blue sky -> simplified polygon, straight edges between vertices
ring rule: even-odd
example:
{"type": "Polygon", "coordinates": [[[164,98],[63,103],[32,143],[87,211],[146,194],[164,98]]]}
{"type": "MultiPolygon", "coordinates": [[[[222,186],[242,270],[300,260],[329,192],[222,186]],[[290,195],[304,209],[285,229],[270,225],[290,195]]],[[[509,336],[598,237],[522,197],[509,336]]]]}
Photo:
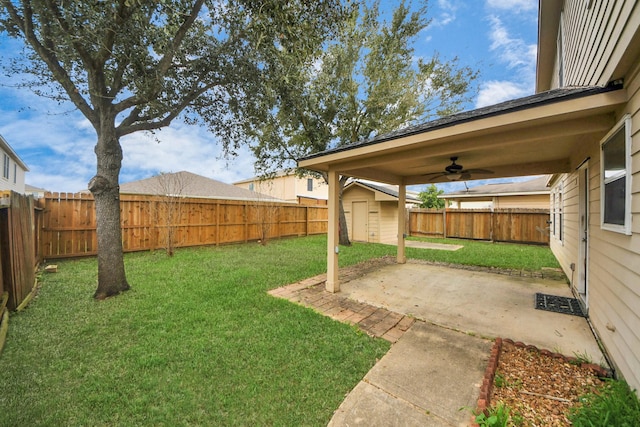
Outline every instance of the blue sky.
{"type": "MultiPolygon", "coordinates": [[[[430,0],[428,14],[432,21],[430,26],[421,33],[415,53],[429,58],[436,51],[445,59],[459,58],[460,63],[480,70],[479,90],[474,100],[466,109],[485,106],[534,93],[537,32],[537,0],[430,0]]],[[[69,104],[61,104],[38,96],[27,90],[14,88],[16,82],[0,73],[0,133],[29,167],[25,182],[31,185],[59,192],[75,192],[85,189],[89,180],[95,173],[96,158],[93,150],[96,140],[95,132],[82,115],[69,104]]],[[[225,182],[230,183],[253,176],[253,157],[247,152],[243,152],[235,159],[225,161],[215,137],[200,127],[187,125],[179,121],[153,135],[137,133],[121,139],[124,155],[120,181],[127,182],[152,176],[160,172],[174,172],[185,170],[225,182]]],[[[21,44],[0,34],[0,57],[4,59],[21,54],[21,44]]],[[[441,186],[446,192],[465,188],[461,182],[441,186]]],[[[391,7],[395,2],[382,0],[383,7],[391,7]]],[[[487,182],[475,181],[467,183],[471,186],[487,182]]]]}

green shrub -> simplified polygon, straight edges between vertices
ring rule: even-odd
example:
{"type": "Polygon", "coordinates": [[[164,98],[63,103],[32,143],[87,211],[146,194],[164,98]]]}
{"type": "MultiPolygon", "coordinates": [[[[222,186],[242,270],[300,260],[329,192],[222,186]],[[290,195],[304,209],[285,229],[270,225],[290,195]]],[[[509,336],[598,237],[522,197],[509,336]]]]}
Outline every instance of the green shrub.
{"type": "Polygon", "coordinates": [[[596,392],[585,395],[580,398],[581,405],[571,408],[568,418],[575,427],[594,427],[599,426],[633,427],[640,426],[640,401],[634,391],[630,389],[626,382],[622,381],[610,380],[604,387],[596,392]]]}
{"type": "Polygon", "coordinates": [[[477,414],[475,418],[475,422],[481,427],[506,427],[510,417],[510,411],[509,407],[505,405],[501,402],[497,402],[499,403],[495,406],[490,407],[487,411],[488,415],[483,412],[477,414]]]}

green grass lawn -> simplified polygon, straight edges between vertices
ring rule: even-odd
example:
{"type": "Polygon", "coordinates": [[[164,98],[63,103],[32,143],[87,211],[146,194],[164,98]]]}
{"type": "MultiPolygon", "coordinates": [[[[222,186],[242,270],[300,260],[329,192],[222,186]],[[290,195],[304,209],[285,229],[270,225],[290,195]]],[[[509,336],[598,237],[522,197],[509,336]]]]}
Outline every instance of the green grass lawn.
{"type": "Polygon", "coordinates": [[[460,245],[464,248],[452,252],[432,249],[417,249],[407,248],[407,257],[436,261],[478,266],[537,271],[543,268],[558,268],[559,264],[548,246],[538,245],[528,245],[508,243],[494,243],[490,242],[458,239],[409,238],[413,240],[460,245]]]}
{"type": "MultiPolygon", "coordinates": [[[[389,348],[387,341],[370,338],[356,329],[289,302],[269,296],[267,290],[322,273],[326,264],[326,236],[271,241],[267,246],[253,244],[178,250],[171,259],[161,251],[125,255],[131,291],[99,303],[91,298],[96,286],[97,268],[95,259],[58,261],[58,273],[42,275],[40,293],[25,311],[12,314],[6,345],[0,359],[3,386],[0,395],[0,426],[135,425],[325,425],[346,395],[389,348]]],[[[373,257],[396,254],[393,245],[356,244],[341,249],[340,264],[344,267],[373,257]]],[[[496,260],[513,255],[528,260],[542,258],[532,253],[549,249],[527,246],[522,256],[518,245],[484,244],[486,254],[499,247],[504,248],[496,260]]],[[[450,252],[407,249],[407,256],[439,260],[443,254],[462,264],[471,260],[462,252],[474,246],[465,241],[465,250],[450,252]]]]}

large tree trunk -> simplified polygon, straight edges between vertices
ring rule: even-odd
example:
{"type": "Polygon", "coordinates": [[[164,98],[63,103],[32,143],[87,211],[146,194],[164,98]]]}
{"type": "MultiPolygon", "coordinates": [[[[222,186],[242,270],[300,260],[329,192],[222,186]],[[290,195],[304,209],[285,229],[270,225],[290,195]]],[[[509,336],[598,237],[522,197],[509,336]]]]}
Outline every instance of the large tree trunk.
{"type": "Polygon", "coordinates": [[[347,225],[346,218],[343,205],[342,196],[340,196],[339,205],[339,244],[345,246],[351,246],[351,243],[349,237],[347,225]]]}
{"type": "Polygon", "coordinates": [[[126,278],[123,254],[120,215],[119,184],[119,175],[123,154],[115,129],[114,121],[107,118],[101,121],[100,129],[98,131],[98,142],[95,148],[97,160],[97,173],[89,183],[89,189],[94,196],[96,209],[98,249],[98,286],[93,298],[103,299],[117,294],[130,288],[126,278]]]}
{"type": "MultiPolygon", "coordinates": [[[[338,183],[339,187],[339,241],[339,245],[346,246],[352,246],[349,238],[348,229],[342,198],[342,194],[346,183],[350,177],[345,176],[341,176],[338,183]]],[[[321,173],[322,176],[328,185],[328,175],[325,173],[321,173]]]]}
{"type": "Polygon", "coordinates": [[[342,197],[344,187],[349,177],[341,176],[339,183],[339,244],[345,246],[352,246],[349,238],[348,227],[345,214],[342,197]]]}

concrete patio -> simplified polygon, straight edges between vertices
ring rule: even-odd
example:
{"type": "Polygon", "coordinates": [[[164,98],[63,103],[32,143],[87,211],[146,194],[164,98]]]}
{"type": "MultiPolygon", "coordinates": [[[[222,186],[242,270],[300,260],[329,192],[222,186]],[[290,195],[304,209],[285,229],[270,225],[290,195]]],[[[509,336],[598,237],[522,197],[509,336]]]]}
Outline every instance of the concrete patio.
{"type": "Polygon", "coordinates": [[[363,270],[341,269],[341,292],[334,294],[324,291],[322,276],[271,291],[272,295],[282,297],[313,308],[337,320],[357,324],[361,329],[395,343],[390,350],[349,394],[334,415],[329,426],[359,425],[374,426],[462,426],[470,424],[470,412],[475,406],[491,347],[491,340],[496,337],[509,338],[569,356],[578,355],[596,363],[607,364],[585,318],[535,309],[535,292],[571,297],[570,289],[564,281],[508,275],[438,266],[411,260],[406,264],[396,264],[388,260],[363,270]]]}

